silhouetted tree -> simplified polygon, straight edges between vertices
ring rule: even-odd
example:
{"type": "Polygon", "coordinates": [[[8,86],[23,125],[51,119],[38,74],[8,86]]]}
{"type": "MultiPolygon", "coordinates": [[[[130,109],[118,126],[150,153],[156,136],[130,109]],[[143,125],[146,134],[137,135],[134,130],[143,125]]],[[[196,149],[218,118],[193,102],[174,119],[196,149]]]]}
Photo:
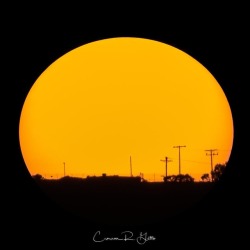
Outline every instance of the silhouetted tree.
{"type": "Polygon", "coordinates": [[[210,177],[208,173],[206,173],[201,176],[201,180],[205,182],[208,181],[206,182],[210,181],[210,177]]]}
{"type": "Polygon", "coordinates": [[[40,174],[37,174],[32,176],[34,180],[35,179],[37,181],[39,181],[45,178],[40,174]]]}
{"type": "Polygon", "coordinates": [[[182,175],[184,174],[180,174],[178,175],[173,175],[165,177],[164,178],[164,182],[194,182],[194,178],[192,177],[188,174],[182,175]]]}
{"type": "Polygon", "coordinates": [[[226,163],[224,164],[217,164],[214,168],[214,169],[211,173],[213,181],[216,182],[220,180],[222,175],[223,175],[224,172],[226,167],[226,163]]]}
{"type": "Polygon", "coordinates": [[[194,182],[194,178],[189,175],[190,174],[186,174],[182,176],[181,177],[181,182],[194,182]]]}
{"type": "Polygon", "coordinates": [[[176,175],[169,175],[171,176],[164,177],[164,182],[174,182],[176,178],[176,175]]]}

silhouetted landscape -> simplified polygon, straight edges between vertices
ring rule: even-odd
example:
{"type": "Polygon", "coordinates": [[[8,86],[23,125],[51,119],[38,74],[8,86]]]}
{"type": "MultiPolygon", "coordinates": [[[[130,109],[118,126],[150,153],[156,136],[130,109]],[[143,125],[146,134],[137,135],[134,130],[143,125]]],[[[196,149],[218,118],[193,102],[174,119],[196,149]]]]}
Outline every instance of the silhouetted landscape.
{"type": "Polygon", "coordinates": [[[60,179],[45,179],[38,175],[35,178],[39,185],[50,198],[68,211],[92,221],[111,224],[134,223],[139,224],[155,222],[168,218],[181,212],[193,206],[209,192],[215,183],[211,182],[147,182],[138,177],[106,176],[79,178],[66,176],[60,179]]]}

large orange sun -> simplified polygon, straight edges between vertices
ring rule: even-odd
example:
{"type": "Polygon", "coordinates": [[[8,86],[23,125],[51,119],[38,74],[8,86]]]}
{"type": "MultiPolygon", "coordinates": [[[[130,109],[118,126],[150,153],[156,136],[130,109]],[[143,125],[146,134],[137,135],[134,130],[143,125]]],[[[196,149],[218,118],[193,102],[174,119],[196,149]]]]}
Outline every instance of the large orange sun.
{"type": "Polygon", "coordinates": [[[233,143],[233,120],[229,104],[221,86],[209,71],[198,61],[179,49],[160,42],[148,39],[128,37],[118,37],[91,42],[75,49],[60,57],[43,72],[34,83],[27,96],[21,112],[19,130],[21,151],[26,165],[31,175],[40,174],[46,177],[60,178],[66,173],[66,175],[83,177],[102,174],[127,176],[131,174],[130,163],[132,158],[132,175],[138,175],[142,172],[148,181],[163,181],[162,177],[165,173],[165,164],[161,160],[168,156],[172,161],[168,165],[168,174],[178,174],[181,159],[181,173],[191,175],[198,181],[203,173],[210,173],[210,159],[205,150],[216,149],[217,154],[213,158],[213,164],[224,163],[229,160],[233,143]],[[180,149],[180,156],[178,146],[185,146],[180,149]]]}

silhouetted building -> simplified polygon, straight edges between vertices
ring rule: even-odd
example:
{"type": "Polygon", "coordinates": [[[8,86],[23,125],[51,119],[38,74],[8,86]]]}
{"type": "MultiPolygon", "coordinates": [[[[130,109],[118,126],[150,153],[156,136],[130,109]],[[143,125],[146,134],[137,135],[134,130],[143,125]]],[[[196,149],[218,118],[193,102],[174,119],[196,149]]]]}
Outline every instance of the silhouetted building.
{"type": "Polygon", "coordinates": [[[110,183],[129,183],[127,184],[134,183],[140,183],[142,180],[140,176],[132,177],[134,176],[117,176],[119,175],[107,176],[105,173],[101,175],[103,176],[88,176],[86,179],[87,182],[110,183]]]}

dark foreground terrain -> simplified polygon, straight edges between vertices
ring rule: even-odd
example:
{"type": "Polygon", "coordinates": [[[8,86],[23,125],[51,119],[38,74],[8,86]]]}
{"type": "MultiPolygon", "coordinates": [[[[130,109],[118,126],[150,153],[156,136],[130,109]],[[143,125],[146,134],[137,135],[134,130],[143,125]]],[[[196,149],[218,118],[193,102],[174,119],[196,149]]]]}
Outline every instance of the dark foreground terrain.
{"type": "Polygon", "coordinates": [[[85,182],[79,179],[65,179],[63,180],[40,180],[39,185],[49,198],[71,213],[88,220],[110,224],[140,224],[156,222],[167,219],[195,206],[197,203],[207,195],[213,186],[213,183],[154,183],[126,181],[121,182],[109,180],[105,181],[95,181],[85,182]]]}

